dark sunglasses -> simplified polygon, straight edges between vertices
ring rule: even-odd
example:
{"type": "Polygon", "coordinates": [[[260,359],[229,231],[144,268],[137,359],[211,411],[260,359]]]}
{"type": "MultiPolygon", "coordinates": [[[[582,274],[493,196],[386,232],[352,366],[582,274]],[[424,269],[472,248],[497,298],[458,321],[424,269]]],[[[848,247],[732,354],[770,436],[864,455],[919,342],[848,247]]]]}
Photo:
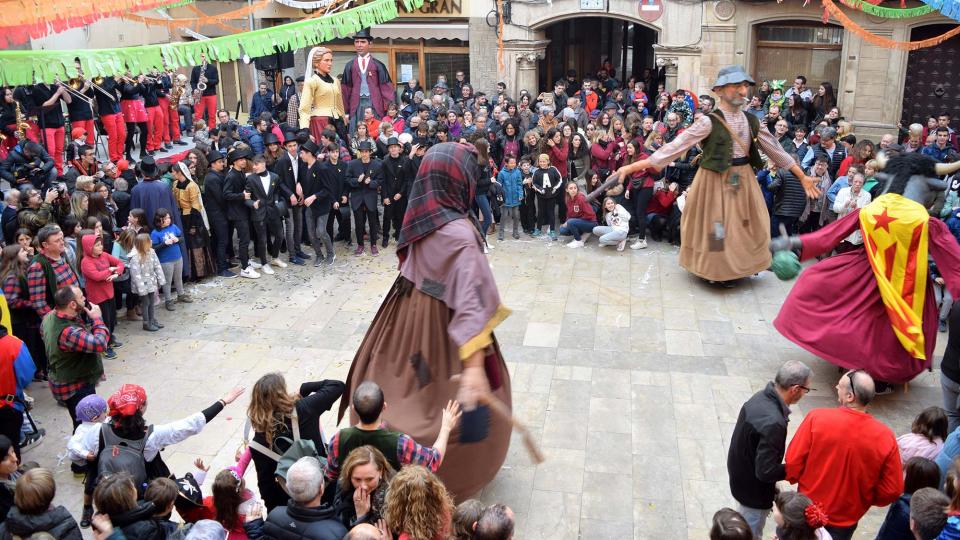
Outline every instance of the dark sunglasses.
{"type": "Polygon", "coordinates": [[[846,373],[846,376],[849,380],[850,390],[855,400],[859,399],[856,393],[854,382],[854,375],[864,370],[860,369],[856,369],[850,371],[846,373]]]}

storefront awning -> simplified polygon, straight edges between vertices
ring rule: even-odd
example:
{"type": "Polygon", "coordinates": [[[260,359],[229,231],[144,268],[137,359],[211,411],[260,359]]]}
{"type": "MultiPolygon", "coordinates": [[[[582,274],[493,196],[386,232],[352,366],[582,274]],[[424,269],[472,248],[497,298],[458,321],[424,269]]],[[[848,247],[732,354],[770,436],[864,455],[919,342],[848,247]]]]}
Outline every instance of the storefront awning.
{"type": "Polygon", "coordinates": [[[446,23],[397,23],[376,25],[371,28],[371,34],[378,39],[413,39],[468,40],[468,24],[446,23]]]}

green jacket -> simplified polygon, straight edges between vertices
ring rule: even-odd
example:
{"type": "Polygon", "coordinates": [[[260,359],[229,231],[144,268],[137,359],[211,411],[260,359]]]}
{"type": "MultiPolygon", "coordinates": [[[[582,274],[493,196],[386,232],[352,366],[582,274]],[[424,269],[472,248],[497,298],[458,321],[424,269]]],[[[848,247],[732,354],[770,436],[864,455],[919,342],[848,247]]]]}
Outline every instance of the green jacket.
{"type": "Polygon", "coordinates": [[[58,317],[56,309],[48,313],[42,320],[41,327],[44,344],[48,359],[49,379],[60,384],[83,382],[94,384],[99,381],[103,374],[103,367],[100,354],[94,353],[63,351],[59,345],[59,337],[67,327],[82,325],[77,320],[58,317]]]}
{"type": "MultiPolygon", "coordinates": [[[[712,123],[712,131],[702,142],[702,156],[700,162],[702,168],[722,174],[728,170],[732,165],[733,140],[729,132],[718,119],[719,112],[709,113],[712,123]]],[[[751,134],[749,157],[750,163],[754,169],[761,169],[764,165],[759,150],[758,134],[761,124],[755,115],[744,113],[748,121],[751,134]]]]}

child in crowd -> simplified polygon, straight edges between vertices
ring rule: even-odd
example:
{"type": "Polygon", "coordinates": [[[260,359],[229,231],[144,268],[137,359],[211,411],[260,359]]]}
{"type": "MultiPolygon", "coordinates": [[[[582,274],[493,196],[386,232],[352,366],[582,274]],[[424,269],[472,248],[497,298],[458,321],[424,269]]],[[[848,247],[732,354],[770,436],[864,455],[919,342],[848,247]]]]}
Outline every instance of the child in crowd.
{"type": "Polygon", "coordinates": [[[127,228],[121,232],[116,242],[114,242],[111,254],[121,262],[126,270],[121,275],[113,281],[115,302],[118,309],[125,304],[127,311],[126,316],[127,320],[135,321],[140,319],[136,313],[136,307],[139,303],[135,295],[131,293],[130,286],[129,262],[130,254],[134,249],[134,245],[137,233],[133,229],[127,228]]]}
{"type": "Polygon", "coordinates": [[[119,348],[123,344],[115,339],[116,315],[116,310],[114,298],[114,281],[123,274],[125,266],[118,258],[104,252],[102,237],[96,234],[83,236],[82,241],[84,256],[81,262],[81,268],[86,284],[86,298],[92,303],[96,304],[100,307],[103,319],[110,333],[110,339],[105,355],[108,359],[116,358],[115,347],[119,348]]]}
{"type": "MultiPolygon", "coordinates": [[[[228,532],[227,540],[246,540],[247,536],[243,526],[246,515],[259,512],[260,502],[254,493],[246,487],[243,477],[251,459],[249,447],[239,454],[237,464],[222,470],[215,477],[211,495],[202,499],[202,506],[188,512],[182,517],[190,523],[202,519],[213,519],[221,523],[228,532]]],[[[209,469],[200,457],[194,461],[195,469],[192,474],[198,489],[205,479],[209,469]]]]}
{"type": "Polygon", "coordinates": [[[162,527],[168,538],[179,529],[179,524],[171,519],[175,503],[179,493],[178,485],[174,480],[164,477],[152,479],[144,493],[144,500],[153,504],[155,512],[153,516],[157,523],[162,527]]]}
{"type": "Polygon", "coordinates": [[[772,515],[777,525],[776,536],[779,540],[804,540],[809,539],[826,540],[831,538],[828,532],[823,528],[826,524],[827,517],[822,510],[805,495],[795,492],[781,492],[776,497],[772,515]]]}
{"type": "Polygon", "coordinates": [[[925,488],[937,489],[940,478],[939,468],[935,462],[930,459],[919,457],[913,457],[906,461],[904,468],[904,490],[902,495],[889,506],[885,519],[876,536],[876,540],[888,540],[902,538],[912,538],[910,523],[910,512],[912,495],[918,490],[925,488]]]}
{"type": "Polygon", "coordinates": [[[89,441],[99,439],[101,425],[107,417],[108,407],[106,401],[94,393],[83,398],[76,406],[76,417],[80,423],[67,443],[67,456],[71,462],[71,469],[75,475],[86,475],[83,499],[83,511],[80,525],[84,528],[89,527],[92,514],[93,491],[98,471],[92,469],[96,455],[87,449],[92,446],[89,441]]]}
{"type": "Polygon", "coordinates": [[[536,194],[533,188],[533,168],[531,160],[525,157],[520,160],[521,182],[523,186],[523,196],[521,200],[520,211],[520,218],[524,231],[528,234],[533,234],[536,227],[537,218],[536,211],[536,194]]]}
{"type": "Polygon", "coordinates": [[[536,193],[537,205],[540,210],[537,217],[537,227],[534,231],[533,236],[538,237],[546,233],[548,229],[552,240],[557,240],[556,217],[556,205],[555,200],[562,188],[562,177],[557,168],[551,165],[549,154],[543,153],[538,156],[538,168],[534,171],[532,185],[533,189],[536,193]]]}
{"type": "Polygon", "coordinates": [[[902,463],[905,464],[911,457],[922,457],[934,460],[939,455],[948,434],[948,419],[943,409],[937,406],[933,406],[925,409],[916,417],[911,426],[911,433],[905,434],[897,438],[902,463]]]}
{"type": "Polygon", "coordinates": [[[573,240],[566,245],[570,248],[578,248],[583,247],[594,228],[598,226],[597,217],[592,207],[588,202],[585,195],[579,191],[579,187],[576,181],[568,181],[566,187],[566,195],[565,204],[567,211],[567,219],[558,232],[563,236],[572,236],[573,240]]]}
{"type": "Polygon", "coordinates": [[[183,234],[179,227],[172,222],[172,218],[168,209],[158,208],[154,216],[154,229],[150,234],[154,250],[163,270],[165,278],[163,285],[163,291],[166,311],[175,311],[171,289],[176,287],[178,302],[187,303],[193,302],[186,293],[182,282],[183,266],[183,258],[179,244],[183,238],[183,234]]]}
{"type": "Polygon", "coordinates": [[[498,172],[497,181],[503,188],[503,203],[501,213],[501,221],[498,233],[498,240],[503,241],[506,225],[508,220],[512,221],[514,239],[519,239],[520,209],[521,202],[524,197],[523,177],[521,171],[517,169],[517,156],[510,154],[505,157],[504,162],[505,167],[498,172]]]}
{"type": "Polygon", "coordinates": [[[146,234],[139,234],[136,238],[135,251],[130,258],[131,291],[139,297],[144,330],[154,332],[164,327],[156,320],[154,298],[165,281],[164,272],[160,262],[152,246],[151,236],[146,234]]]}
{"type": "Polygon", "coordinates": [[[603,205],[603,216],[606,226],[598,226],[593,229],[593,234],[598,236],[598,241],[600,246],[611,245],[617,245],[617,251],[623,251],[626,243],[627,236],[629,229],[630,214],[611,197],[605,197],[603,205]]]}
{"type": "Polygon", "coordinates": [[[132,229],[136,235],[143,233],[149,234],[150,230],[144,210],[137,208],[138,209],[133,209],[129,212],[127,228],[132,229]]]}

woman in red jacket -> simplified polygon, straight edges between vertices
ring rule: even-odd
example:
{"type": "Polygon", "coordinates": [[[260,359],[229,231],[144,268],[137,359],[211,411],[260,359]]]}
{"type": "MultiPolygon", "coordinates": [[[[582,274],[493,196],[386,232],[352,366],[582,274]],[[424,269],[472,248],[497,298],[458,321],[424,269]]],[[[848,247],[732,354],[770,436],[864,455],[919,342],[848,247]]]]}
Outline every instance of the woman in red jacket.
{"type": "Polygon", "coordinates": [[[124,264],[117,258],[104,252],[102,236],[97,235],[84,235],[81,240],[84,255],[80,264],[85,281],[86,298],[99,306],[105,323],[110,333],[110,340],[105,354],[106,358],[115,358],[116,354],[112,348],[123,346],[120,342],[115,339],[114,334],[116,323],[116,308],[114,300],[114,292],[113,281],[122,275],[124,271],[124,264]]]}

